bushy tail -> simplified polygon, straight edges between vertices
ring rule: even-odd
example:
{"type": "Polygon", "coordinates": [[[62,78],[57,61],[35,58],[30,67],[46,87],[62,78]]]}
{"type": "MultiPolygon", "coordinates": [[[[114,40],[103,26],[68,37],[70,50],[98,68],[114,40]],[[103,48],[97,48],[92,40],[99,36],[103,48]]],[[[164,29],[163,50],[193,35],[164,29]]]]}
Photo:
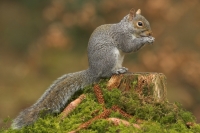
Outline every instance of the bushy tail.
{"type": "Polygon", "coordinates": [[[40,112],[40,110],[35,110],[37,109],[32,108],[32,106],[26,109],[21,112],[20,113],[17,117],[18,118],[15,118],[11,126],[12,126],[13,129],[19,129],[25,126],[30,125],[35,121],[38,119],[40,112]]]}
{"type": "Polygon", "coordinates": [[[48,113],[56,113],[60,112],[63,107],[67,102],[72,95],[77,91],[85,87],[86,86],[91,84],[95,82],[97,79],[92,75],[91,74],[89,70],[85,70],[83,71],[77,72],[64,75],[56,80],[45,92],[35,104],[21,112],[13,122],[12,127],[14,129],[19,129],[25,126],[33,124],[38,118],[39,117],[41,112],[44,114],[43,112],[48,113]]]}

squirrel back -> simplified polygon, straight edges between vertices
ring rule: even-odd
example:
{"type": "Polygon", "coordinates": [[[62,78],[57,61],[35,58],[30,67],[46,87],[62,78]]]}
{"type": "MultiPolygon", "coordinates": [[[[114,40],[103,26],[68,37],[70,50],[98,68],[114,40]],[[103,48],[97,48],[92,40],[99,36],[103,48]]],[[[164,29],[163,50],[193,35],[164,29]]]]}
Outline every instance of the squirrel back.
{"type": "Polygon", "coordinates": [[[92,84],[102,78],[110,77],[114,74],[120,74],[124,73],[128,71],[128,69],[122,66],[123,60],[126,53],[135,52],[142,48],[146,44],[151,44],[154,42],[154,38],[151,35],[151,30],[149,22],[141,15],[141,10],[136,11],[132,9],[129,14],[122,19],[119,23],[113,24],[107,24],[97,27],[92,34],[89,40],[88,47],[88,55],[89,69],[81,71],[64,75],[56,80],[45,92],[37,101],[37,102],[28,108],[21,112],[13,122],[12,128],[19,129],[25,126],[33,124],[40,116],[50,113],[59,113],[64,106],[72,95],[77,91],[83,88],[88,85],[92,84]]]}

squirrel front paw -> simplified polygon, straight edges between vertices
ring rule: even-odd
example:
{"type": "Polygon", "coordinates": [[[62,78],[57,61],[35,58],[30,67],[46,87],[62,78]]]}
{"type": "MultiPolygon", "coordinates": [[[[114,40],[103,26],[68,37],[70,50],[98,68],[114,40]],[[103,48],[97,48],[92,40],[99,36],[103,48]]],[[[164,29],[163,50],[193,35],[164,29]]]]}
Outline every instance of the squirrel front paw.
{"type": "Polygon", "coordinates": [[[147,38],[147,43],[149,44],[153,44],[153,43],[155,40],[155,38],[151,36],[150,36],[148,37],[147,38]]]}
{"type": "Polygon", "coordinates": [[[153,43],[155,40],[155,38],[151,36],[147,36],[149,37],[144,37],[140,38],[143,40],[143,43],[148,44],[153,44],[153,43]]]}

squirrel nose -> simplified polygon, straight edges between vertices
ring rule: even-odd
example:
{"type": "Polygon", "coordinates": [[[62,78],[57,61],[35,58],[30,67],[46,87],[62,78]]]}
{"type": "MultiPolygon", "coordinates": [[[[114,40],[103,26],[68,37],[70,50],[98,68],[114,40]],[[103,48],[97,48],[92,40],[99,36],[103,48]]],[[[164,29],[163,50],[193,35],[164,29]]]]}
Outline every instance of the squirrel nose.
{"type": "Polygon", "coordinates": [[[148,30],[149,31],[145,31],[144,34],[146,36],[151,36],[153,34],[152,31],[148,30]]]}
{"type": "Polygon", "coordinates": [[[153,32],[151,31],[150,30],[148,34],[149,36],[153,35],[153,32]]]}

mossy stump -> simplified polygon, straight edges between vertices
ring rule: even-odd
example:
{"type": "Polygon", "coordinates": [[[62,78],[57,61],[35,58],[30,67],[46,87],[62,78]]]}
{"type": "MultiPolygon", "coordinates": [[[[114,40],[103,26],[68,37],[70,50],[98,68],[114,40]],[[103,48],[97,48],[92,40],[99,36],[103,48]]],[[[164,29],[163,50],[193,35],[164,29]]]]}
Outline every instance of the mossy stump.
{"type": "Polygon", "coordinates": [[[136,92],[145,99],[148,100],[154,100],[154,102],[163,102],[167,100],[166,98],[167,94],[166,82],[166,78],[164,74],[160,73],[155,73],[151,72],[153,73],[129,73],[118,75],[113,75],[110,79],[107,84],[108,89],[117,88],[118,88],[123,91],[135,90],[134,91],[136,92]]]}
{"type": "Polygon", "coordinates": [[[39,118],[34,124],[23,128],[17,131],[10,128],[6,130],[4,129],[0,129],[0,132],[11,133],[20,132],[18,133],[31,132],[69,132],[90,133],[105,132],[109,133],[116,132],[125,133],[129,132],[146,133],[200,133],[200,124],[196,124],[195,117],[191,113],[182,108],[182,107],[178,102],[172,103],[169,102],[166,97],[167,93],[166,82],[166,77],[161,73],[128,73],[119,75],[114,75],[109,79],[103,79],[94,85],[87,86],[84,89],[77,92],[66,105],[69,105],[71,102],[76,103],[77,100],[82,100],[76,106],[76,108],[72,108],[71,112],[61,119],[60,114],[56,115],[50,114],[43,118],[39,118]],[[84,95],[84,99],[80,99],[80,95],[84,95]],[[116,124],[117,120],[119,123],[116,124]]]}

